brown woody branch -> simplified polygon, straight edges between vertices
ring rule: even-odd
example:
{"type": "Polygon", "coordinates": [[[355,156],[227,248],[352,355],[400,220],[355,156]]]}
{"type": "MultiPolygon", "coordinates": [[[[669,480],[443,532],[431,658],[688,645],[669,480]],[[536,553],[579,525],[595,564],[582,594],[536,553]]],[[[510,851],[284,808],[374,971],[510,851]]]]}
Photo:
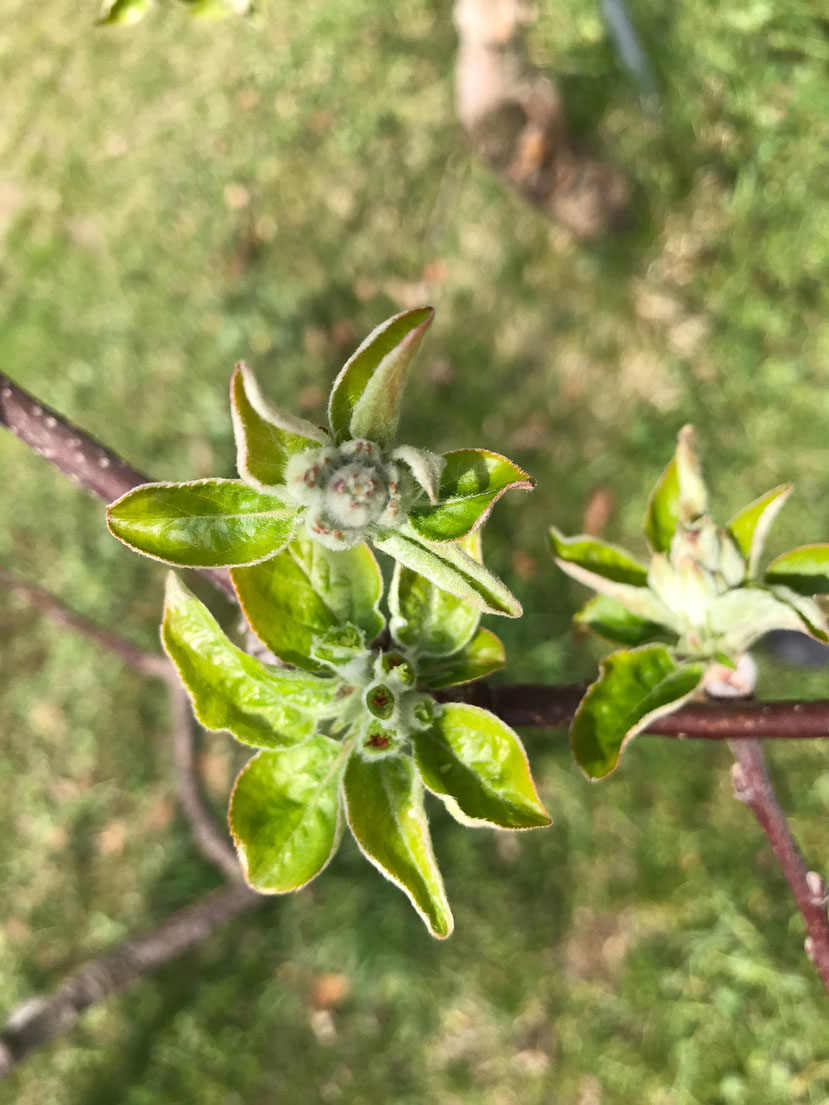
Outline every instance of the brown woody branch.
{"type": "Polygon", "coordinates": [[[829,895],[825,881],[817,872],[809,870],[791,832],[770,778],[761,744],[755,738],[729,741],[736,762],[732,770],[732,780],[735,796],[752,810],[788,882],[807,927],[806,951],[814,963],[825,988],[829,993],[829,917],[827,910],[829,895]]]}
{"type": "MultiPolygon", "coordinates": [[[[654,722],[645,732],[666,737],[715,740],[749,737],[768,739],[808,739],[829,738],[829,700],[807,702],[787,701],[758,701],[741,699],[698,702],[683,706],[673,713],[654,722]]],[[[509,724],[517,727],[566,728],[587,688],[582,684],[561,686],[530,684],[501,685],[482,683],[463,687],[443,695],[446,699],[459,698],[491,710],[509,724]]]]}
{"type": "Polygon", "coordinates": [[[69,1029],[86,1008],[120,991],[149,972],[192,949],[209,937],[216,928],[258,904],[262,899],[244,886],[233,886],[216,891],[176,913],[151,932],[128,941],[116,949],[89,961],[67,979],[50,995],[29,999],[13,1010],[0,1034],[0,1079],[8,1075],[29,1052],[69,1029]]]}
{"type": "MultiPolygon", "coordinates": [[[[132,488],[151,480],[93,437],[38,401],[4,374],[0,374],[0,425],[5,425],[12,433],[76,484],[109,504],[132,488]]],[[[226,571],[207,569],[204,573],[236,602],[235,592],[226,571]]]]}

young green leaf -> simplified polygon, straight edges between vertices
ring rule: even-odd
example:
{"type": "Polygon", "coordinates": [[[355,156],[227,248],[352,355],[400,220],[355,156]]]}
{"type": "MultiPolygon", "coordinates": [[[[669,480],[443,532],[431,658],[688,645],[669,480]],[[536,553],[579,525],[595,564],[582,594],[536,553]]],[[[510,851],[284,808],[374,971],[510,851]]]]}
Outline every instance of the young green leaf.
{"type": "Polygon", "coordinates": [[[705,665],[701,663],[678,663],[663,645],[647,645],[633,650],[613,653],[602,662],[599,679],[589,687],[576,712],[570,730],[570,737],[575,759],[590,778],[596,779],[607,775],[615,768],[624,744],[659,717],[673,711],[697,689],[704,675],[705,665]]]}
{"type": "Polygon", "coordinates": [[[526,754],[517,734],[498,718],[484,709],[460,703],[449,703],[442,708],[431,728],[413,737],[415,763],[426,788],[445,800],[450,813],[460,812],[463,823],[489,825],[507,829],[525,829],[550,825],[550,818],[540,801],[532,779],[526,754]]]}
{"type": "Polygon", "coordinates": [[[732,518],[727,525],[748,565],[748,580],[755,580],[759,573],[759,561],[766,537],[778,513],[787,500],[792,490],[792,484],[785,484],[771,490],[751,503],[732,518]]]}
{"type": "MultiPolygon", "coordinates": [[[[777,629],[800,630],[805,619],[806,607],[800,612],[792,601],[796,592],[782,588],[775,588],[774,592],[782,592],[789,597],[758,587],[746,587],[727,591],[710,602],[707,615],[707,628],[713,638],[719,638],[723,651],[735,654],[742,653],[767,632],[777,629]]],[[[800,596],[801,602],[808,603],[815,616],[810,632],[819,638],[825,637],[825,622],[818,607],[805,596],[800,596]]]]}
{"type": "Polygon", "coordinates": [[[826,616],[816,600],[809,596],[802,595],[787,587],[778,585],[771,588],[772,593],[776,599],[790,607],[800,620],[800,625],[795,627],[824,643],[829,642],[829,627],[826,616]]]}
{"type": "Polygon", "coordinates": [[[829,544],[812,544],[796,548],[775,558],[767,567],[764,578],[767,583],[774,585],[783,585],[802,595],[829,594],[829,544]]]}
{"type": "Polygon", "coordinates": [[[430,306],[404,312],[389,319],[374,330],[348,361],[335,380],[329,399],[329,423],[336,439],[363,438],[386,446],[393,440],[399,423],[401,401],[410,365],[434,316],[434,311],[430,306]]]}
{"type": "Polygon", "coordinates": [[[261,752],[252,758],[237,779],[229,808],[229,824],[247,882],[258,892],[270,894],[284,893],[300,889],[321,872],[336,851],[341,838],[342,827],[339,788],[344,760],[342,745],[325,737],[319,735],[301,746],[278,752],[261,752]]]}
{"type": "Polygon", "coordinates": [[[662,638],[665,634],[664,626],[633,614],[618,600],[599,594],[590,599],[573,618],[574,625],[585,628],[611,641],[631,647],[662,638]]]}
{"type": "Polygon", "coordinates": [[[487,629],[479,628],[469,642],[453,655],[435,657],[431,656],[423,657],[418,663],[418,676],[423,685],[431,689],[439,689],[480,679],[502,668],[506,660],[504,646],[497,636],[487,629]]]}
{"type": "Polygon", "coordinates": [[[657,552],[668,552],[679,521],[679,488],[675,456],[664,469],[647,502],[644,522],[645,532],[651,548],[657,552]]]}
{"type": "Polygon", "coordinates": [[[457,543],[434,544],[426,541],[409,526],[405,525],[397,530],[379,530],[372,540],[376,547],[392,556],[402,564],[423,576],[444,590],[485,612],[515,617],[521,614],[521,605],[504,584],[473,558],[457,543]]]}
{"type": "Polygon", "coordinates": [[[253,489],[241,481],[215,478],[182,483],[161,483],[141,485],[114,502],[107,509],[108,526],[113,535],[131,548],[150,557],[175,566],[199,568],[228,567],[259,562],[277,553],[290,539],[294,529],[296,510],[276,498],[253,489]]]}
{"type": "MultiPolygon", "coordinates": [[[[480,609],[443,590],[417,572],[404,566],[398,561],[395,567],[388,599],[391,616],[390,628],[393,638],[420,656],[441,657],[456,653],[472,639],[480,621],[480,609]]],[[[480,531],[475,531],[458,543],[477,563],[482,563],[480,531]]]]}
{"type": "Polygon", "coordinates": [[[587,570],[613,581],[640,587],[647,585],[647,568],[635,560],[623,549],[587,535],[581,535],[568,538],[561,534],[557,528],[551,526],[549,532],[554,555],[558,561],[576,564],[587,570]]]}
{"type": "Polygon", "coordinates": [[[269,668],[231,643],[208,610],[185,586],[172,571],[168,576],[162,630],[162,643],[192,700],[195,714],[202,725],[211,730],[227,730],[243,743],[264,749],[278,749],[306,740],[315,732],[320,718],[331,714],[337,691],[337,681],[298,672],[269,668]]]}
{"type": "Polygon", "coordinates": [[[98,19],[98,25],[132,25],[142,20],[155,5],[155,0],[105,0],[98,19]]]}
{"type": "Polygon", "coordinates": [[[311,423],[282,412],[270,404],[261,391],[255,377],[246,364],[239,362],[231,379],[231,413],[237,450],[237,468],[243,479],[260,490],[275,491],[284,481],[286,464],[291,456],[326,444],[329,440],[328,435],[311,423]]]}
{"type": "Polygon", "coordinates": [[[402,755],[368,761],[355,752],[350,756],[345,769],[343,790],[349,827],[365,856],[388,878],[405,892],[433,935],[441,939],[450,935],[454,924],[440,873],[434,855],[423,803],[423,787],[410,759],[402,755]]]}
{"type": "Polygon", "coordinates": [[[535,483],[522,469],[503,456],[483,449],[463,449],[444,454],[446,462],[440,481],[436,503],[415,502],[409,513],[409,521],[416,531],[427,540],[436,542],[453,541],[465,536],[485,521],[495,503],[508,489],[532,489],[535,483]]]}
{"type": "Polygon", "coordinates": [[[576,563],[557,558],[556,563],[568,575],[603,595],[618,602],[637,618],[673,629],[677,632],[681,632],[681,626],[675,614],[646,586],[638,586],[614,581],[587,569],[576,563]]]}
{"type": "Polygon", "coordinates": [[[244,613],[253,630],[272,652],[286,662],[311,670],[320,670],[311,653],[313,638],[331,628],[349,623],[361,629],[370,643],[381,631],[384,623],[379,607],[383,584],[379,567],[369,548],[364,543],[342,551],[333,551],[303,535],[298,536],[278,555],[260,564],[232,570],[231,577],[244,613]]]}

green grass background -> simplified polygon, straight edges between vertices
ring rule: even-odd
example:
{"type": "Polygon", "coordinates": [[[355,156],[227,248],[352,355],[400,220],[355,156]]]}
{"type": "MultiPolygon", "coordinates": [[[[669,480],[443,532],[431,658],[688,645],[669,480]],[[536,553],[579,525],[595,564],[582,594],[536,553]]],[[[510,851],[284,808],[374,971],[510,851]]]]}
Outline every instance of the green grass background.
{"type": "MultiPolygon", "coordinates": [[[[161,479],[232,473],[233,446],[225,392],[234,360],[248,358],[275,400],[318,418],[332,375],[362,336],[394,310],[431,300],[439,311],[411,386],[403,437],[436,449],[482,444],[511,454],[538,478],[538,491],[502,502],[488,527],[488,560],[520,593],[528,612],[522,623],[503,625],[512,680],[588,678],[601,650],[570,638],[568,619],[584,592],[555,573],[544,546],[548,523],[575,530],[597,486],[616,503],[606,536],[636,544],[643,501],[685,420],[697,423],[722,516],[785,478],[798,484],[772,548],[829,535],[829,189],[829,23],[821,0],[634,3],[663,91],[660,111],[644,111],[618,65],[590,0],[540,0],[528,44],[534,61],[558,74],[574,126],[629,173],[636,185],[635,228],[624,238],[584,248],[508,194],[470,152],[452,112],[453,33],[449,0],[274,2],[260,23],[193,24],[174,8],[131,30],[95,31],[88,0],[5,0],[0,18],[0,368],[161,479]]],[[[2,1105],[242,1105],[423,1105],[778,1105],[829,1101],[829,1004],[802,952],[803,927],[750,815],[731,798],[726,749],[642,738],[607,783],[591,787],[571,763],[563,734],[525,734],[554,828],[512,837],[462,830],[434,808],[432,824],[458,926],[446,946],[432,942],[406,901],[347,845],[318,883],[218,932],[204,947],[86,1016],[72,1033],[33,1057],[0,1090],[2,1105]],[[314,988],[325,974],[344,975],[351,992],[333,1010],[314,1008],[314,988]]],[[[84,958],[151,924],[218,882],[193,849],[173,803],[164,698],[119,662],[0,595],[0,1003],[4,1009],[55,983],[84,958]]],[[[0,560],[87,613],[154,647],[163,570],[121,549],[105,532],[102,509],[6,434],[0,437],[0,560]]],[[[829,768],[822,744],[772,750],[784,800],[812,864],[827,870],[829,768]]],[[[228,737],[206,736],[202,758],[211,797],[221,811],[240,757],[228,737]]],[[[826,674],[789,672],[763,661],[763,693],[826,695],[826,674]]]]}

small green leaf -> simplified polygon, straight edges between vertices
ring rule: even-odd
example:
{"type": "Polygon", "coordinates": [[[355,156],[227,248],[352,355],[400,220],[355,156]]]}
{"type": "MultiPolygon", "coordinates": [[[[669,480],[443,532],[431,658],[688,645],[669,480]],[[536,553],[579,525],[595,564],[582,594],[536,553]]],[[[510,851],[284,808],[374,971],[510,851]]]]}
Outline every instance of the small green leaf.
{"type": "Polygon", "coordinates": [[[490,825],[507,829],[525,829],[550,825],[550,818],[540,801],[533,782],[526,753],[516,733],[489,711],[467,704],[451,703],[444,706],[431,729],[413,736],[415,763],[426,787],[445,801],[451,813],[460,812],[463,823],[490,825]]]}
{"type": "Polygon", "coordinates": [[[633,614],[618,600],[599,594],[590,599],[573,618],[574,625],[583,627],[611,641],[632,647],[661,638],[665,635],[664,626],[633,614]]]}
{"type": "Polygon", "coordinates": [[[521,605],[504,584],[481,564],[475,560],[457,543],[434,544],[423,539],[409,526],[405,524],[397,530],[378,530],[373,539],[376,547],[392,556],[402,564],[423,576],[442,589],[485,612],[515,617],[521,614],[521,605]]]}
{"type": "Polygon", "coordinates": [[[312,670],[320,670],[312,655],[313,638],[331,628],[349,623],[361,629],[370,643],[381,631],[385,622],[378,609],[383,586],[379,565],[365,543],[342,551],[331,550],[303,535],[298,536],[278,555],[261,564],[232,570],[231,577],[246,618],[256,634],[272,652],[286,662],[312,670]]]}
{"type": "Polygon", "coordinates": [[[168,575],[162,631],[162,642],[192,700],[195,714],[202,725],[211,730],[227,730],[243,743],[265,749],[282,748],[307,739],[315,732],[320,718],[331,715],[337,692],[337,681],[307,674],[267,667],[231,643],[208,610],[185,586],[173,572],[168,575]]]}
{"type": "Polygon", "coordinates": [[[779,556],[768,565],[765,575],[765,582],[774,585],[783,585],[802,595],[829,594],[829,543],[801,546],[779,556]]]}
{"type": "Polygon", "coordinates": [[[766,537],[777,515],[792,491],[792,484],[784,484],[771,490],[751,503],[732,518],[727,526],[748,566],[748,578],[753,581],[758,577],[759,561],[766,537]]]}
{"type": "Polygon", "coordinates": [[[326,444],[329,440],[328,435],[310,423],[279,411],[262,394],[255,376],[244,363],[240,362],[236,367],[231,382],[231,412],[237,451],[237,467],[241,478],[260,490],[273,491],[284,483],[285,467],[291,456],[326,444]]]}
{"type": "Polygon", "coordinates": [[[105,0],[98,19],[98,25],[132,25],[142,20],[155,5],[155,0],[105,0]]]}
{"type": "MultiPolygon", "coordinates": [[[[391,616],[390,628],[393,638],[420,656],[447,656],[463,648],[473,637],[480,621],[480,609],[454,596],[398,561],[395,567],[388,599],[391,616]]],[[[477,562],[482,563],[480,531],[476,531],[460,542],[462,548],[477,562]]]]}
{"type": "Polygon", "coordinates": [[[226,567],[256,563],[274,555],[290,540],[295,524],[296,510],[274,497],[254,490],[241,481],[212,478],[183,483],[165,483],[147,484],[134,488],[107,508],[108,526],[113,535],[131,548],[152,558],[175,566],[199,568],[226,567]]]}
{"type": "Polygon", "coordinates": [[[403,756],[394,756],[367,761],[355,752],[347,761],[343,789],[349,826],[363,854],[388,878],[405,892],[433,935],[441,939],[450,935],[454,924],[440,873],[434,855],[423,803],[423,787],[410,758],[403,756]]]}
{"type": "Polygon", "coordinates": [[[676,459],[674,457],[666,467],[650,495],[646,508],[644,523],[646,536],[652,549],[657,552],[668,552],[679,521],[679,487],[677,473],[676,459]]]}
{"type": "Polygon", "coordinates": [[[444,454],[446,463],[439,485],[436,504],[416,502],[409,512],[410,523],[422,537],[434,542],[453,541],[465,536],[485,521],[495,503],[505,491],[512,489],[532,489],[535,482],[519,467],[503,456],[483,449],[464,449],[444,454]]]}
{"type": "Polygon", "coordinates": [[[602,662],[598,680],[589,687],[576,712],[571,726],[570,737],[575,759],[590,778],[601,778],[616,768],[623,745],[659,717],[673,711],[695,691],[703,678],[705,667],[702,663],[678,663],[667,649],[660,645],[646,645],[634,650],[613,653],[602,662]]]}
{"type": "Polygon", "coordinates": [[[635,560],[624,550],[608,543],[586,535],[575,536],[569,538],[562,535],[558,529],[551,527],[549,531],[554,555],[558,560],[576,564],[609,580],[636,586],[645,586],[647,582],[647,568],[635,560]]]}
{"type": "Polygon", "coordinates": [[[325,737],[317,736],[301,746],[278,752],[261,752],[251,759],[238,778],[231,798],[229,824],[247,882],[260,893],[277,894],[298,890],[321,872],[336,851],[341,838],[342,824],[339,795],[339,786],[344,759],[342,745],[325,737]]]}
{"type": "Polygon", "coordinates": [[[431,306],[403,312],[389,319],[374,330],[348,361],[335,380],[329,399],[329,420],[332,432],[337,439],[364,438],[386,446],[393,440],[398,426],[402,396],[411,362],[435,314],[431,306]]]}
{"type": "Polygon", "coordinates": [[[504,646],[497,636],[487,629],[480,627],[470,641],[457,652],[450,656],[432,657],[423,657],[418,664],[418,673],[420,681],[432,690],[468,682],[485,677],[503,667],[506,661],[504,646]]]}

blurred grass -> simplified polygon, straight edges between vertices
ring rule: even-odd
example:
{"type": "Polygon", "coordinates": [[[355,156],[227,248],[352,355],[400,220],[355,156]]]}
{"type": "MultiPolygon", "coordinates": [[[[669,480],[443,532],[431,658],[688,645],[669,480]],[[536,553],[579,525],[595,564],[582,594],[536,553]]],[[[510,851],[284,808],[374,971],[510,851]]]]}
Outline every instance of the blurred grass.
{"type": "MultiPolygon", "coordinates": [[[[436,448],[480,444],[503,449],[534,472],[539,490],[500,504],[488,529],[488,559],[519,591],[529,613],[519,625],[502,625],[514,680],[586,678],[600,650],[569,639],[568,618],[583,592],[554,574],[543,544],[548,522],[576,529],[594,490],[604,487],[616,504],[607,535],[636,543],[642,505],[683,421],[697,422],[723,515],[784,478],[798,483],[774,544],[829,534],[826,361],[829,350],[829,112],[826,105],[829,23],[817,0],[633,6],[661,83],[662,109],[644,112],[619,69],[591,2],[542,0],[528,46],[535,61],[559,74],[575,127],[631,174],[637,189],[635,228],[624,239],[582,248],[506,193],[470,153],[452,114],[450,3],[311,0],[271,7],[262,23],[191,24],[175,10],[128,32],[96,33],[86,0],[6,1],[0,21],[0,66],[6,111],[0,129],[0,368],[161,479],[232,472],[233,453],[225,390],[233,360],[246,356],[279,402],[320,417],[331,376],[363,334],[393,310],[429,299],[439,311],[411,390],[404,437],[436,448]]],[[[447,946],[431,943],[409,905],[348,846],[318,884],[218,934],[206,947],[89,1015],[70,1036],[32,1058],[0,1092],[14,1105],[349,1103],[472,1105],[780,1105],[829,1099],[826,1000],[802,952],[802,924],[748,814],[730,798],[726,750],[641,739],[610,782],[591,788],[572,766],[562,736],[527,735],[554,829],[510,838],[461,831],[435,809],[433,826],[458,924],[447,946]],[[346,975],[351,993],[332,1009],[314,1007],[321,975],[346,975]]],[[[75,963],[156,920],[217,881],[194,854],[171,797],[164,703],[155,687],[1,595],[0,988],[4,1008],[59,980],[75,963]]],[[[101,511],[8,435],[0,437],[1,561],[146,644],[155,642],[162,570],[121,550],[105,533],[101,511]]],[[[774,749],[786,803],[812,862],[825,869],[829,774],[821,746],[774,749]]],[[[239,757],[221,735],[204,740],[205,774],[220,809],[239,757]]],[[[767,660],[762,666],[767,694],[826,694],[826,675],[786,672],[767,660]]]]}

